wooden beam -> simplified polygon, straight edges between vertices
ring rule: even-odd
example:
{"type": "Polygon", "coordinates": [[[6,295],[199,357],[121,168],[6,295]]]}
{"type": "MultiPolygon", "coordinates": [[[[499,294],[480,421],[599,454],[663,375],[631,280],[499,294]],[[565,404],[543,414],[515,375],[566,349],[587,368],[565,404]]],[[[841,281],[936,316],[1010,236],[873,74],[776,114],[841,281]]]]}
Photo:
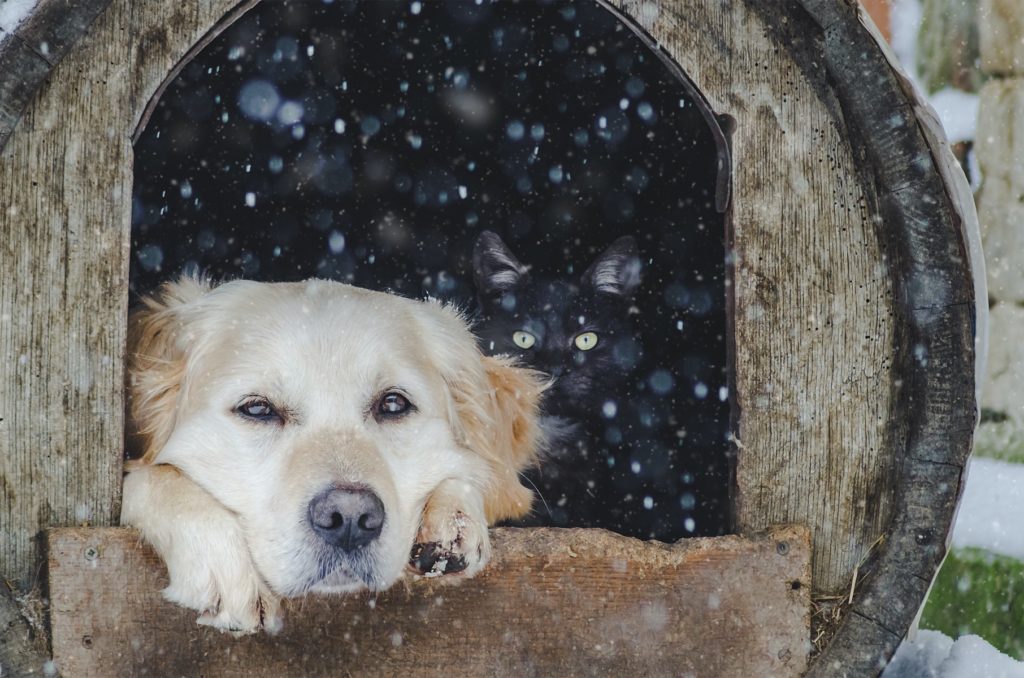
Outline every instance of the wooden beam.
{"type": "Polygon", "coordinates": [[[285,603],[285,628],[280,635],[236,638],[195,624],[195,613],[163,601],[158,591],[167,583],[164,566],[133,530],[117,528],[68,528],[49,531],[49,569],[54,660],[65,675],[135,675],[157,669],[158,674],[237,676],[410,674],[423,675],[688,675],[798,676],[805,670],[809,648],[810,549],[807,529],[785,526],[753,538],[728,537],[685,540],[673,545],[641,541],[598,530],[494,529],[495,559],[482,575],[456,586],[435,579],[410,582],[379,595],[311,596],[285,603]]]}

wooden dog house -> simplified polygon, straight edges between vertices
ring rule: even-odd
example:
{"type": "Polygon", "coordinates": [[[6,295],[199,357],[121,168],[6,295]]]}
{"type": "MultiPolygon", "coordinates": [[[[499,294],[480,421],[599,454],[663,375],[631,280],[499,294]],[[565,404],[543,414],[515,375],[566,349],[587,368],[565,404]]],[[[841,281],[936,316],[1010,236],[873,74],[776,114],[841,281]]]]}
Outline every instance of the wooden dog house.
{"type": "Polygon", "coordinates": [[[376,598],[295,601],[284,637],[235,640],[192,625],[193,614],[159,601],[160,563],[118,524],[123,444],[123,379],[132,184],[132,140],[169,75],[255,1],[39,0],[13,33],[0,35],[0,573],[18,590],[48,586],[49,618],[34,619],[34,637],[6,598],[0,598],[0,663],[6,675],[39,670],[48,656],[66,675],[153,672],[277,675],[285,669],[390,673],[428,667],[470,674],[512,672],[576,675],[620,670],[701,675],[877,675],[912,625],[944,555],[976,423],[977,346],[984,346],[986,298],[972,197],[930,109],[917,98],[857,5],[849,0],[614,0],[606,4],[701,93],[730,139],[729,251],[736,537],[691,540],[667,547],[590,531],[497,531],[495,564],[485,576],[462,587],[415,586],[376,598]]]}

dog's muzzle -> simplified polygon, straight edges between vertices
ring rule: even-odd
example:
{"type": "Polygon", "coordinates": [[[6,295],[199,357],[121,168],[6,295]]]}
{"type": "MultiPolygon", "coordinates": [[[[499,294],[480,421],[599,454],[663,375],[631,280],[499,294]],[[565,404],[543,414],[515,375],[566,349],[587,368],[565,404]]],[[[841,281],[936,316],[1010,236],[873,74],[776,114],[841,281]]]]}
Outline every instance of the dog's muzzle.
{"type": "Polygon", "coordinates": [[[348,553],[364,548],[380,536],[385,518],[384,504],[375,493],[366,489],[346,489],[331,487],[314,497],[308,507],[308,520],[315,534],[327,544],[348,553]]]}

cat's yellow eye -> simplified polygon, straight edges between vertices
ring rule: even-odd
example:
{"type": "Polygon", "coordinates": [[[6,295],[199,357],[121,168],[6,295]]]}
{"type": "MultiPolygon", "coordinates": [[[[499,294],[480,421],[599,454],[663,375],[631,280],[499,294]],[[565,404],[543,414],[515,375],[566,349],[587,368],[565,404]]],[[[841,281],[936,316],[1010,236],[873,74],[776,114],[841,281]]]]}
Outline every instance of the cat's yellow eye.
{"type": "Polygon", "coordinates": [[[582,351],[588,351],[594,348],[598,342],[598,335],[594,332],[585,332],[576,336],[574,343],[577,348],[582,351]]]}
{"type": "Polygon", "coordinates": [[[517,331],[513,333],[513,340],[516,345],[517,346],[522,349],[529,349],[535,345],[536,341],[536,337],[528,332],[522,331],[517,331]]]}

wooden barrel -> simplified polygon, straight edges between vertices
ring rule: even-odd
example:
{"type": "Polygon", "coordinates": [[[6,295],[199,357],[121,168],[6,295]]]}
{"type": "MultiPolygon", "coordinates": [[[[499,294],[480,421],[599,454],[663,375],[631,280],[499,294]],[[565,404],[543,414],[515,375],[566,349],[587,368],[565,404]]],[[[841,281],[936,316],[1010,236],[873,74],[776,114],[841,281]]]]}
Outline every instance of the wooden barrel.
{"type": "MultiPolygon", "coordinates": [[[[984,346],[986,292],[972,196],[931,110],[915,95],[866,17],[848,0],[731,0],[608,0],[605,4],[689,82],[727,133],[731,170],[728,210],[729,292],[736,528],[742,536],[790,522],[811,529],[814,603],[835,622],[814,627],[819,651],[809,675],[875,675],[910,628],[945,553],[977,417],[978,346],[984,346]]],[[[189,55],[256,3],[231,0],[132,3],[128,0],[40,0],[11,34],[0,32],[0,406],[0,572],[25,591],[39,583],[40,530],[56,525],[115,526],[119,512],[123,423],[123,368],[130,232],[133,139],[161,87],[189,55]]],[[[38,659],[31,647],[0,642],[0,663],[25,667],[38,659]]]]}

